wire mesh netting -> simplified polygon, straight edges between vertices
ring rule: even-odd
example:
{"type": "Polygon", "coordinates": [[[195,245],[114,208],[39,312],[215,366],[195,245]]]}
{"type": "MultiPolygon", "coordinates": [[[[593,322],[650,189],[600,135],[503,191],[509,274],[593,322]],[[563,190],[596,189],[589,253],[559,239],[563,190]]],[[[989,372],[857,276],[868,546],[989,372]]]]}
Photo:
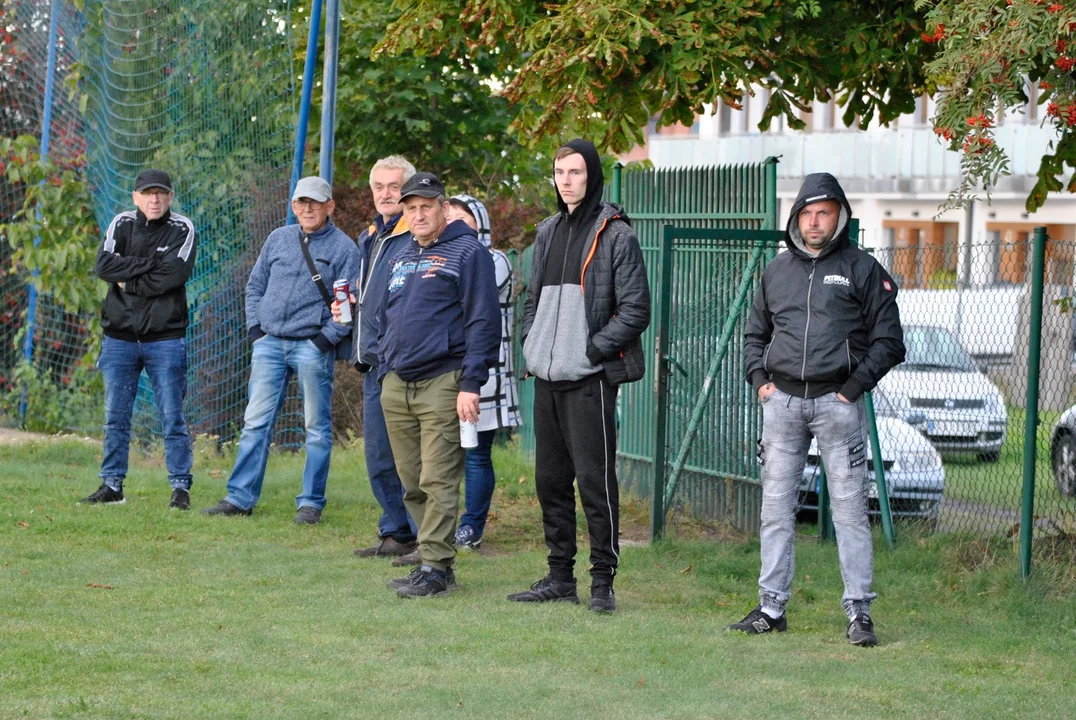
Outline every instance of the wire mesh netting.
{"type": "MultiPolygon", "coordinates": [[[[873,394],[891,502],[903,514],[928,518],[942,531],[978,534],[1013,534],[1019,523],[1024,476],[1028,367],[1030,355],[1032,244],[1029,229],[990,233],[977,242],[896,243],[874,255],[896,280],[907,353],[905,362],[885,376],[873,394]]],[[[1076,327],[1070,305],[1073,290],[1074,244],[1057,236],[1047,241],[1038,396],[1039,420],[1033,454],[1036,474],[1034,514],[1038,533],[1071,533],[1076,526],[1076,445],[1072,440],[1073,421],[1074,339],[1076,327]]]]}
{"type": "MultiPolygon", "coordinates": [[[[58,82],[53,108],[53,159],[84,166],[98,223],[104,229],[116,213],[133,207],[130,194],[136,174],[148,166],[169,171],[177,192],[173,209],[194,221],[198,238],[197,263],[187,288],[189,306],[187,419],[193,430],[231,440],[241,427],[249,353],[244,320],[244,287],[266,234],[284,222],[294,133],[294,80],[291,3],[284,0],[224,3],[201,0],[119,0],[84,4],[82,13],[63,3],[50,4],[60,8],[58,82]]],[[[41,136],[50,3],[45,0],[12,0],[5,5],[4,64],[2,133],[41,136]]],[[[57,314],[44,296],[35,317],[33,366],[38,369],[60,366],[59,379],[84,356],[88,319],[57,314]]],[[[26,321],[26,279],[5,262],[0,287],[6,321],[0,325],[0,374],[9,379],[21,356],[14,337],[26,321]]],[[[100,428],[100,382],[80,388],[80,406],[68,409],[63,396],[53,392],[47,401],[64,416],[66,428],[100,428]]],[[[160,432],[149,383],[143,378],[132,424],[144,438],[160,432]]],[[[278,421],[276,443],[295,444],[303,421],[294,387],[278,421]]],[[[0,185],[0,209],[8,219],[23,201],[19,186],[0,185]]],[[[84,238],[96,247],[101,237],[84,238]]]]}

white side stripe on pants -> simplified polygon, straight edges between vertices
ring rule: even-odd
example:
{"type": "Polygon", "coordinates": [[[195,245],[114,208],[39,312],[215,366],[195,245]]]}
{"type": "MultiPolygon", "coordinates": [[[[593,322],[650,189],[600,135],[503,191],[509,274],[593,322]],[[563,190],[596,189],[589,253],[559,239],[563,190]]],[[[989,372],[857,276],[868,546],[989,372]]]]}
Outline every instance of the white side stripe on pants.
{"type": "Polygon", "coordinates": [[[599,385],[602,414],[603,440],[604,456],[605,484],[607,503],[607,507],[609,512],[611,539],[611,549],[616,559],[616,565],[612,569],[612,573],[615,577],[617,567],[619,564],[619,555],[617,551],[618,539],[616,535],[616,524],[614,521],[609,492],[609,486],[608,482],[609,472],[608,440],[607,433],[607,419],[604,412],[604,381],[599,381],[599,385]]]}

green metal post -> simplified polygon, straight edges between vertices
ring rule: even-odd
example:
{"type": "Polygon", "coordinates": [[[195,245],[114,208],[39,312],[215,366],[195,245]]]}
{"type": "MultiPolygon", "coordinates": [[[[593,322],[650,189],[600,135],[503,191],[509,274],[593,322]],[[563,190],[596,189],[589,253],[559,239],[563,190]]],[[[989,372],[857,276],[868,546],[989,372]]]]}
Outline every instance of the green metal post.
{"type": "Polygon", "coordinates": [[[623,166],[619,161],[613,165],[613,176],[610,191],[611,202],[618,204],[622,204],[622,174],[623,166]]]}
{"type": "Polygon", "coordinates": [[[670,503],[675,493],[678,480],[699,427],[706,406],[712,393],[718,371],[731,344],[732,337],[741,313],[748,302],[755,273],[765,253],[766,243],[759,242],[753,251],[742,273],[735,297],[725,320],[715,353],[712,358],[703,383],[703,390],[697,398],[688,427],[682,440],[677,457],[671,468],[665,493],[665,505],[670,503]]]}
{"type": "Polygon", "coordinates": [[[650,526],[651,544],[663,536],[665,516],[665,485],[667,448],[666,444],[668,376],[668,361],[667,352],[670,331],[674,226],[666,225],[663,230],[659,271],[661,299],[656,337],[654,384],[655,419],[654,424],[654,448],[650,526]]]}
{"type": "Polygon", "coordinates": [[[1029,578],[1031,570],[1032,535],[1034,516],[1034,496],[1036,472],[1040,359],[1045,254],[1047,241],[1047,231],[1045,227],[1034,227],[1032,269],[1032,289],[1030,303],[1030,326],[1025,425],[1022,508],[1021,517],[1019,565],[1021,578],[1029,578]]]}
{"type": "Polygon", "coordinates": [[[777,165],[779,161],[779,157],[769,156],[764,162],[765,186],[764,190],[765,204],[764,212],[767,218],[763,227],[766,229],[777,230],[779,220],[778,216],[776,192],[777,165]]]}
{"type": "Polygon", "coordinates": [[[879,443],[875,410],[871,393],[867,392],[863,395],[868,425],[868,431],[880,511],[884,535],[888,546],[893,547],[895,543],[895,534],[888,494],[888,489],[885,477],[884,462],[879,443]]]}

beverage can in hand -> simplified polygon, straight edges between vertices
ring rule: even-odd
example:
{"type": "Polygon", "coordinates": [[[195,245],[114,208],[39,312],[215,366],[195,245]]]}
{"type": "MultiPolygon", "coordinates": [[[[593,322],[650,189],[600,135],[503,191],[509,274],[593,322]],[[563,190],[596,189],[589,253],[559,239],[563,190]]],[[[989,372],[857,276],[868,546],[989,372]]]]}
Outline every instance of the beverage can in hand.
{"type": "Polygon", "coordinates": [[[477,423],[468,421],[460,420],[460,432],[461,446],[466,449],[475,448],[478,446],[478,436],[477,423]]]}
{"type": "Polygon", "coordinates": [[[340,303],[340,317],[339,322],[342,324],[350,324],[352,321],[349,292],[349,284],[346,279],[336,280],[333,284],[334,299],[340,303]]]}

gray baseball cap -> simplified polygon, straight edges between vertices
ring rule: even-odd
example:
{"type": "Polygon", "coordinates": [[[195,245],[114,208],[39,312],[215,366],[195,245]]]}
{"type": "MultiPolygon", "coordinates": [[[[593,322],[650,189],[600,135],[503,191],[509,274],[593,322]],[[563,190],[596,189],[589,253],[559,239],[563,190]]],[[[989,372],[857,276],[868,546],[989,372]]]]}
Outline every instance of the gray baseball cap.
{"type": "Polygon", "coordinates": [[[293,201],[298,199],[304,197],[320,202],[325,202],[332,199],[332,189],[328,182],[317,176],[310,176],[300,179],[296,185],[292,198],[293,201]]]}

